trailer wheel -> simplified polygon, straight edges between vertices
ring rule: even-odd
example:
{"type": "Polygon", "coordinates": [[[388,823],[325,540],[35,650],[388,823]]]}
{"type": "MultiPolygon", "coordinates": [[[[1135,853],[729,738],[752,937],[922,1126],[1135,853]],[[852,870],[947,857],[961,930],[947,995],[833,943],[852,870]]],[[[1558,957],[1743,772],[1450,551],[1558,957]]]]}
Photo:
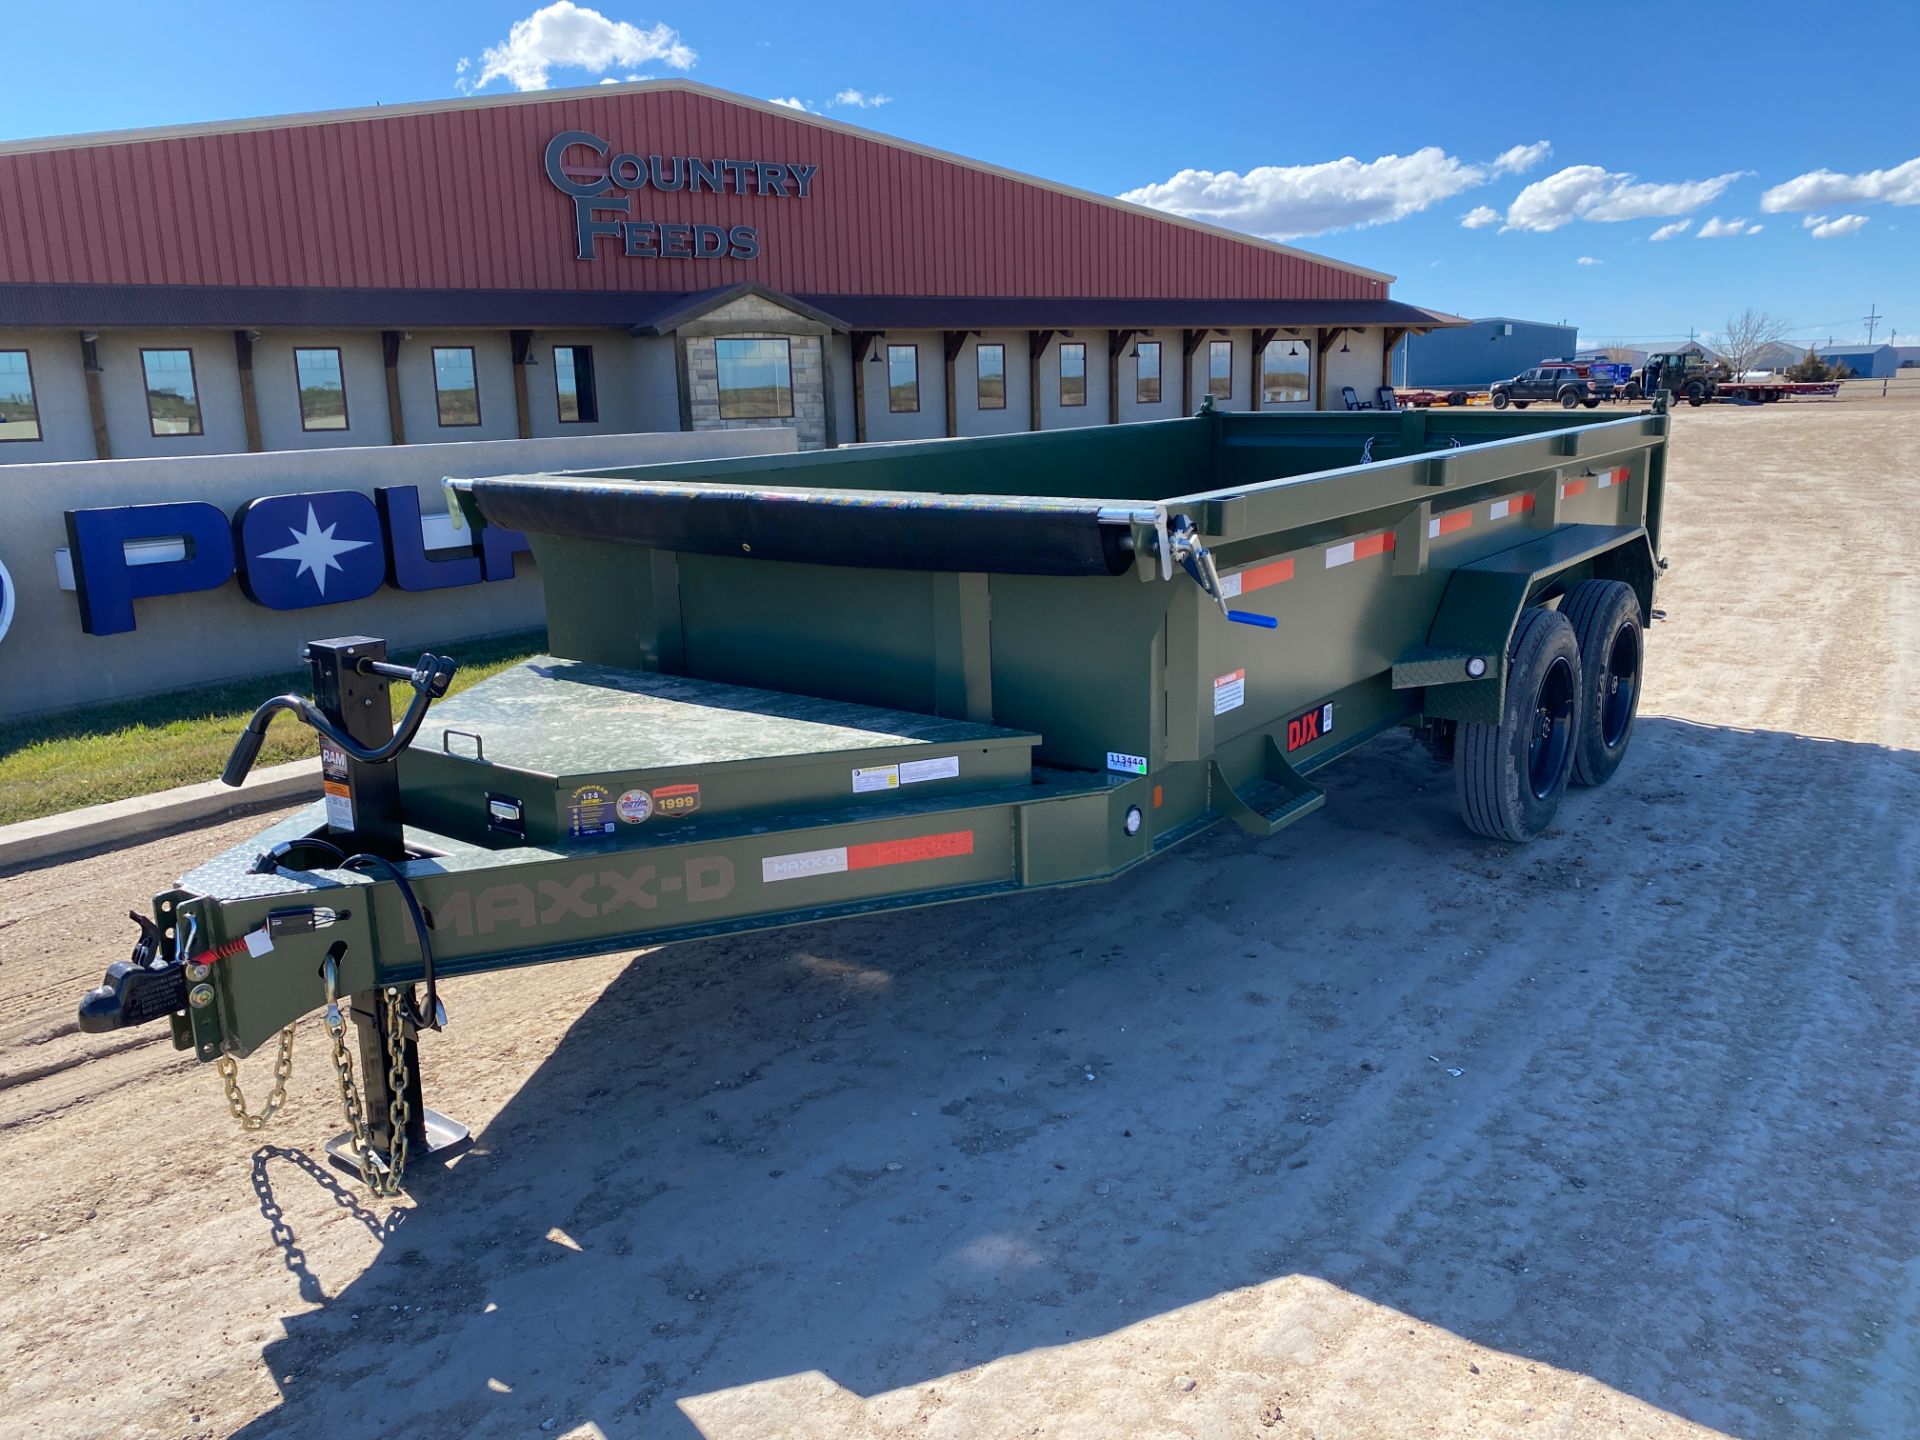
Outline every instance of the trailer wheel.
{"type": "Polygon", "coordinates": [[[1572,770],[1579,730],[1580,655],[1572,624],[1558,611],[1536,607],[1524,611],[1511,644],[1505,703],[1500,723],[1462,722],[1457,729],[1455,749],[1456,790],[1463,820],[1474,833],[1513,843],[1530,839],[1546,827],[1555,814],[1572,770]]]}
{"type": "Polygon", "coordinates": [[[1685,390],[1685,397],[1689,406],[1698,408],[1704,404],[1706,396],[1705,387],[1698,381],[1688,384],[1685,390]]]}
{"type": "Polygon", "coordinates": [[[1632,735],[1641,691],[1644,654],[1640,603],[1632,587],[1619,581],[1585,580],[1572,587],[1561,607],[1574,629],[1580,653],[1582,671],[1579,724],[1573,776],[1575,783],[1589,786],[1603,784],[1620,765],[1632,735]]]}

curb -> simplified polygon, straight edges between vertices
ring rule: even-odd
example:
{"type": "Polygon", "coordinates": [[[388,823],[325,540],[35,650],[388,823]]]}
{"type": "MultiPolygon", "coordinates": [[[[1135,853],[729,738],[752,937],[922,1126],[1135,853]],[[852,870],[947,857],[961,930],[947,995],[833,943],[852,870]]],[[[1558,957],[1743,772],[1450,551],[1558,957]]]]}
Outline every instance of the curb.
{"type": "Polygon", "coordinates": [[[197,783],[146,796],[102,804],[39,819],[0,827],[0,870],[32,868],[88,850],[141,841],[201,824],[318,796],[319,766],[315,758],[257,769],[238,790],[216,781],[197,783]]]}

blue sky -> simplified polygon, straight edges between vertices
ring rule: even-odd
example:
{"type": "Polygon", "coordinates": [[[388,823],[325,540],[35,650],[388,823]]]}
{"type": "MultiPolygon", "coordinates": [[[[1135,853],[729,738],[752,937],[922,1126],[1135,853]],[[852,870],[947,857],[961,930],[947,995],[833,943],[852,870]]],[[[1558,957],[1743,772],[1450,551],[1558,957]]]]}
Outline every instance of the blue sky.
{"type": "Polygon", "coordinates": [[[447,97],[479,84],[481,93],[675,74],[767,99],[794,100],[839,118],[1096,191],[1135,196],[1398,275],[1398,296],[1451,311],[1576,322],[1586,340],[1655,339],[1720,329],[1729,313],[1753,305],[1786,319],[1793,339],[1859,338],[1871,305],[1903,339],[1920,331],[1920,6],[1747,2],[1735,7],[1635,7],[1458,5],[1258,6],[963,4],[619,3],[316,3],[155,5],[112,1],[74,8],[16,3],[7,22],[7,84],[0,88],[0,137],[10,138],[447,97]]]}

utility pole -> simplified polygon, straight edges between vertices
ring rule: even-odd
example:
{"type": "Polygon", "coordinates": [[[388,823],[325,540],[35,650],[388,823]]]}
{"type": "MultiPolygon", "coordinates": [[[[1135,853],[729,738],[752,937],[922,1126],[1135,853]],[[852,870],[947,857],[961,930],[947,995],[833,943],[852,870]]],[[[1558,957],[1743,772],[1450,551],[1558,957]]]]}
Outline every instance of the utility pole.
{"type": "Polygon", "coordinates": [[[1870,314],[1863,319],[1867,326],[1867,344],[1872,346],[1874,331],[1881,316],[1877,313],[1877,304],[1870,306],[1870,314]]]}

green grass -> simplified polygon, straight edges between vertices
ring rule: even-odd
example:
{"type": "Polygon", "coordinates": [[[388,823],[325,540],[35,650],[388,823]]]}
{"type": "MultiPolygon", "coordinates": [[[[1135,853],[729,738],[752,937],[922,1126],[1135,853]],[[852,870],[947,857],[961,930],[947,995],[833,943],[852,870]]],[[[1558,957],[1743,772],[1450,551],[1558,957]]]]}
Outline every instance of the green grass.
{"type": "MultiPolygon", "coordinates": [[[[35,719],[0,723],[0,825],[22,821],[219,777],[240,728],[261,700],[282,692],[308,693],[311,679],[303,669],[196,687],[130,701],[106,703],[35,719]]],[[[460,663],[449,693],[456,693],[543,650],[545,633],[537,631],[452,644],[443,648],[460,663]]],[[[264,766],[317,755],[317,736],[284,714],[275,718],[256,764],[264,766]]],[[[419,647],[392,649],[394,660],[410,662],[419,647]]],[[[394,695],[396,719],[412,691],[402,688],[394,695]]]]}

